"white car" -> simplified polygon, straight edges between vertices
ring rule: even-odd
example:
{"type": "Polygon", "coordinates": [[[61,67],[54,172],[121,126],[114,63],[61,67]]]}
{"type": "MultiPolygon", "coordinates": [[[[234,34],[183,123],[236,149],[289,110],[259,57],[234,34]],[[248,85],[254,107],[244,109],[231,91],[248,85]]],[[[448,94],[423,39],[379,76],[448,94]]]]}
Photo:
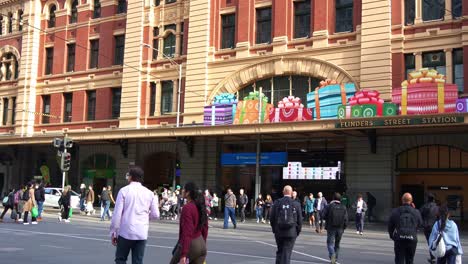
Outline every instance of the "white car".
{"type": "MultiPolygon", "coordinates": [[[[45,199],[44,206],[50,207],[59,208],[59,206],[58,202],[62,194],[62,188],[58,188],[50,187],[49,188],[45,188],[45,199]]],[[[71,207],[74,209],[79,209],[80,207],[80,199],[79,194],[72,190],[71,193],[71,207]]]]}

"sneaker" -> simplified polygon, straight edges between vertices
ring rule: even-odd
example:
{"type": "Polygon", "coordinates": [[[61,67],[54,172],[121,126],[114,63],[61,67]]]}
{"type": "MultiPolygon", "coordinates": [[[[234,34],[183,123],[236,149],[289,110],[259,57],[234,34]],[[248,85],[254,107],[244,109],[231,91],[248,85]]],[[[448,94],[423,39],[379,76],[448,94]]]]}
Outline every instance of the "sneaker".
{"type": "Polygon", "coordinates": [[[38,223],[37,221],[34,221],[30,224],[35,225],[39,224],[38,223]]]}
{"type": "Polygon", "coordinates": [[[219,219],[215,218],[213,219],[216,221],[219,219]]]}
{"type": "Polygon", "coordinates": [[[18,220],[19,223],[21,223],[25,221],[21,218],[19,219],[18,220]]]}
{"type": "Polygon", "coordinates": [[[358,233],[362,236],[363,234],[363,232],[358,233]]]}
{"type": "Polygon", "coordinates": [[[70,223],[70,220],[69,219],[65,219],[64,222],[66,223],[70,223]]]}
{"type": "Polygon", "coordinates": [[[355,231],[357,232],[355,233],[359,235],[361,233],[359,231],[355,231]]]}
{"type": "Polygon", "coordinates": [[[27,222],[23,223],[23,225],[30,225],[28,224],[30,223],[27,222]]]}
{"type": "Polygon", "coordinates": [[[256,223],[259,223],[259,220],[257,220],[256,223]]]}
{"type": "Polygon", "coordinates": [[[331,260],[331,264],[336,264],[336,255],[332,255],[330,259],[331,260]]]}
{"type": "Polygon", "coordinates": [[[234,229],[238,228],[237,227],[236,223],[235,225],[234,223],[234,229]]]}
{"type": "Polygon", "coordinates": [[[212,220],[212,217],[209,217],[209,220],[212,220]]]}
{"type": "Polygon", "coordinates": [[[59,222],[62,222],[62,217],[60,215],[58,218],[59,222]]]}

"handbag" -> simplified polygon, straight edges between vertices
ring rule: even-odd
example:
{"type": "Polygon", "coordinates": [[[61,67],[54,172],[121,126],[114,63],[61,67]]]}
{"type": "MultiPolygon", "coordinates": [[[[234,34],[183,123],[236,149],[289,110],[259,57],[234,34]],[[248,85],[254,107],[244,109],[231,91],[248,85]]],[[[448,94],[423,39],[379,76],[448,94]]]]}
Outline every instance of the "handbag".
{"type": "Polygon", "coordinates": [[[34,206],[31,211],[31,213],[32,217],[36,218],[37,217],[39,213],[38,212],[38,208],[35,206],[34,206]]]}
{"type": "Polygon", "coordinates": [[[457,254],[459,255],[456,256],[456,260],[455,263],[458,264],[462,264],[462,255],[457,254]]]}
{"type": "Polygon", "coordinates": [[[71,218],[73,213],[73,211],[72,207],[69,207],[69,212],[68,217],[71,218]]]}
{"type": "MultiPolygon", "coordinates": [[[[439,230],[435,240],[433,242],[430,248],[430,250],[433,256],[437,258],[442,258],[445,256],[446,252],[446,246],[443,237],[443,230],[440,230],[440,228],[438,228],[439,230]]],[[[439,222],[437,222],[438,227],[439,226],[439,222]]]]}

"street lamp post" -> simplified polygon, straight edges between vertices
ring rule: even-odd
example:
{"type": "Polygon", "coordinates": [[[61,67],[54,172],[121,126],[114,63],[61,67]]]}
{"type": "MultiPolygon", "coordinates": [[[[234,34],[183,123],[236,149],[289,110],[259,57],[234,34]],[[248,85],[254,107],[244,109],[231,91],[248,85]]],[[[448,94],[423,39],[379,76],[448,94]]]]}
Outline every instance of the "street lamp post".
{"type": "MultiPolygon", "coordinates": [[[[175,62],[172,58],[166,55],[162,52],[162,56],[167,59],[171,62],[171,64],[178,66],[178,72],[179,76],[178,86],[177,109],[177,114],[176,123],[176,127],[179,127],[180,125],[180,114],[181,94],[182,74],[182,64],[180,63],[175,62]]],[[[141,47],[142,46],[146,48],[149,48],[157,52],[159,52],[159,50],[146,43],[141,43],[141,47]]]]}

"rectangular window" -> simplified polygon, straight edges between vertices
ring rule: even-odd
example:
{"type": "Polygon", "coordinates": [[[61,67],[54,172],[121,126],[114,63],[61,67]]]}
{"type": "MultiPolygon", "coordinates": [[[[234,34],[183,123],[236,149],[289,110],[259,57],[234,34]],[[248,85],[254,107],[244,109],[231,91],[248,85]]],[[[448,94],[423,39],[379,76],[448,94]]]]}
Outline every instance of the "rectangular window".
{"type": "Polygon", "coordinates": [[[68,44],[67,47],[67,57],[68,55],[67,62],[67,72],[72,72],[74,71],[75,61],[75,51],[76,45],[74,44],[68,44]]]}
{"type": "Polygon", "coordinates": [[[52,48],[46,48],[46,58],[45,73],[46,75],[51,74],[52,74],[53,66],[53,59],[54,49],[52,48]]]}
{"type": "Polygon", "coordinates": [[[158,27],[154,27],[153,30],[153,44],[152,55],[153,60],[156,60],[158,56],[159,44],[159,29],[158,27]]]}
{"type": "Polygon", "coordinates": [[[87,120],[91,121],[94,120],[95,120],[96,104],[96,92],[95,90],[93,91],[87,91],[87,120]]]}
{"type": "Polygon", "coordinates": [[[234,48],[235,46],[235,28],[236,18],[235,14],[229,14],[227,15],[222,15],[221,19],[222,23],[221,49],[234,48]]]}
{"type": "Polygon", "coordinates": [[[416,70],[415,62],[415,58],[414,54],[406,54],[404,55],[405,63],[405,75],[401,80],[407,79],[409,74],[410,73],[416,70]]]}
{"type": "Polygon", "coordinates": [[[173,112],[172,111],[173,91],[173,82],[171,81],[164,81],[162,82],[161,99],[161,114],[165,114],[173,112]]]}
{"type": "Polygon", "coordinates": [[[464,91],[464,75],[463,54],[463,49],[459,48],[461,49],[454,49],[453,52],[453,63],[454,65],[453,70],[454,82],[458,87],[458,91],[463,93],[464,91]]]}
{"type": "Polygon", "coordinates": [[[93,19],[100,18],[101,16],[101,5],[100,0],[94,0],[94,4],[93,19]]]}
{"type": "Polygon", "coordinates": [[[414,25],[415,15],[415,1],[417,0],[405,0],[405,25],[414,25]]]}
{"type": "Polygon", "coordinates": [[[311,2],[310,0],[307,0],[299,2],[294,2],[294,38],[301,38],[308,37],[310,36],[311,26],[310,28],[311,22],[311,2]]]}
{"type": "Polygon", "coordinates": [[[117,14],[119,14],[126,13],[127,11],[127,1],[125,0],[118,0],[117,14]]]}
{"type": "Polygon", "coordinates": [[[353,0],[336,0],[336,19],[335,32],[339,33],[342,32],[352,32],[353,30],[353,0]]]}
{"type": "Polygon", "coordinates": [[[272,34],[271,30],[272,26],[272,21],[271,14],[272,16],[272,11],[271,7],[267,7],[269,8],[256,9],[256,20],[257,24],[256,33],[256,42],[257,44],[266,43],[271,43],[272,39],[272,34]]]}
{"type": "Polygon", "coordinates": [[[153,116],[155,115],[155,111],[156,107],[155,108],[156,98],[156,83],[152,82],[150,84],[150,97],[149,116],[153,116]]]}
{"type": "Polygon", "coordinates": [[[63,96],[64,101],[63,120],[64,124],[66,122],[71,122],[72,120],[72,108],[73,94],[71,93],[64,93],[63,96]]]}
{"type": "MultiPolygon", "coordinates": [[[[445,12],[445,0],[426,0],[422,1],[423,6],[422,15],[423,21],[427,21],[440,20],[444,18],[445,12]]],[[[451,0],[446,0],[449,1],[451,0]]]]}
{"type": "Polygon", "coordinates": [[[175,0],[165,0],[165,3],[168,4],[174,3],[177,1],[175,0]]]}
{"type": "Polygon", "coordinates": [[[98,66],[99,48],[99,41],[98,39],[96,40],[91,40],[90,43],[90,60],[89,67],[90,69],[97,68],[98,66]]]}
{"type": "Polygon", "coordinates": [[[182,21],[181,26],[180,41],[180,50],[179,52],[180,56],[183,55],[184,43],[184,24],[182,21]]]}
{"type": "Polygon", "coordinates": [[[43,95],[42,98],[43,103],[42,114],[43,114],[42,119],[42,124],[47,124],[50,122],[50,118],[49,116],[51,112],[50,113],[51,107],[50,102],[51,98],[50,95],[43,95]]]}
{"type": "MultiPolygon", "coordinates": [[[[451,0],[452,1],[452,14],[454,19],[457,19],[462,17],[462,0],[451,0]]],[[[450,1],[450,0],[446,0],[446,1],[450,1]]]]}
{"type": "Polygon", "coordinates": [[[4,98],[3,101],[3,125],[6,125],[7,124],[8,116],[8,98],[4,98]]]}
{"type": "Polygon", "coordinates": [[[426,52],[422,54],[423,58],[423,67],[426,68],[430,68],[435,69],[441,74],[446,75],[446,63],[445,52],[443,51],[437,51],[435,52],[426,52]]]}
{"type": "Polygon", "coordinates": [[[121,96],[121,88],[113,88],[112,91],[112,119],[118,119],[120,116],[121,96]]]}
{"type": "Polygon", "coordinates": [[[159,6],[160,4],[160,0],[155,0],[155,6],[159,6]]]}
{"type": "Polygon", "coordinates": [[[12,124],[14,125],[16,121],[15,122],[16,116],[16,97],[12,97],[12,124]]]}
{"type": "Polygon", "coordinates": [[[125,36],[126,35],[121,35],[119,36],[115,36],[115,46],[114,53],[115,51],[114,58],[114,65],[123,65],[124,57],[125,36]]]}

